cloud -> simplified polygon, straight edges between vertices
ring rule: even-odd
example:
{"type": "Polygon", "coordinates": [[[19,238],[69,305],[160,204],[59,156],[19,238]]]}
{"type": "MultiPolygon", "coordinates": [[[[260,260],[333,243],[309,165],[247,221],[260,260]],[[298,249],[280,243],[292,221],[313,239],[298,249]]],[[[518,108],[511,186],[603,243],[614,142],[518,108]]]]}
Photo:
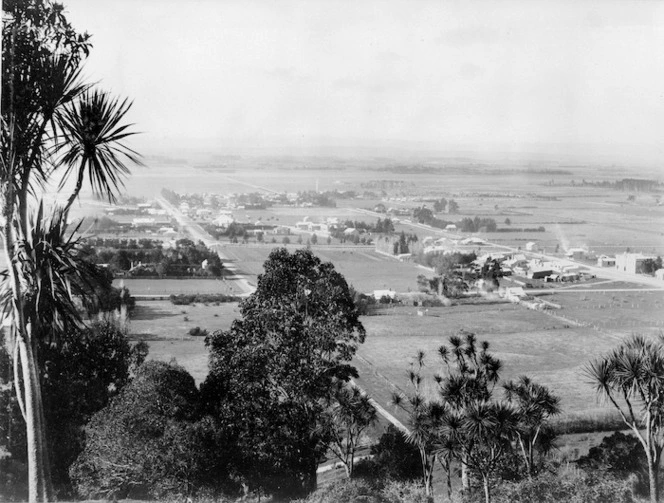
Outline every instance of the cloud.
{"type": "Polygon", "coordinates": [[[481,44],[484,45],[493,43],[498,39],[503,38],[501,33],[494,28],[485,26],[476,25],[474,26],[464,26],[456,28],[451,28],[446,30],[435,39],[436,43],[453,47],[458,48],[481,44]]]}
{"type": "Polygon", "coordinates": [[[463,63],[459,68],[459,74],[462,78],[470,80],[477,78],[485,73],[485,69],[477,65],[470,63],[463,63]]]}
{"type": "Polygon", "coordinates": [[[298,76],[295,67],[275,67],[271,68],[265,69],[265,73],[270,77],[283,80],[294,80],[298,78],[298,76]]]}

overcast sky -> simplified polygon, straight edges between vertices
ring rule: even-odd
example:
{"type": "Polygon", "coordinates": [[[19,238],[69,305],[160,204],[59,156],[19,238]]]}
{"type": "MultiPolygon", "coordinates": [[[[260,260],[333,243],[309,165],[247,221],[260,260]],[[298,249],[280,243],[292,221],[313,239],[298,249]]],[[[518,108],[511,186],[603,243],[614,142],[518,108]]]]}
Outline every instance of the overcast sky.
{"type": "Polygon", "coordinates": [[[616,151],[643,158],[664,158],[664,3],[653,1],[472,1],[314,0],[304,1],[188,0],[62,0],[75,27],[93,34],[94,48],[86,66],[86,74],[107,89],[134,100],[132,118],[145,133],[141,141],[153,145],[194,140],[226,147],[264,146],[401,144],[424,148],[599,153],[616,151]]]}

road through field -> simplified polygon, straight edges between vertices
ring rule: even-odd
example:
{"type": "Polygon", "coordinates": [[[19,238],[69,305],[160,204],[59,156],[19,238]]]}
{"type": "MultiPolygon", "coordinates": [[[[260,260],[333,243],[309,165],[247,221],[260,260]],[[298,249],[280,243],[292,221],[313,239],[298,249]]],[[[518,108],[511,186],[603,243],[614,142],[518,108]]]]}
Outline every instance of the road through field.
{"type": "Polygon", "coordinates": [[[210,249],[217,253],[222,260],[224,267],[234,275],[230,280],[235,281],[245,295],[249,295],[255,290],[254,286],[250,284],[247,278],[238,274],[239,270],[236,264],[228,259],[223,253],[224,246],[218,241],[217,241],[199,225],[183,214],[177,208],[162,197],[156,197],[156,200],[164,210],[168,212],[171,217],[176,219],[181,228],[185,229],[188,234],[196,241],[201,241],[210,249]]]}

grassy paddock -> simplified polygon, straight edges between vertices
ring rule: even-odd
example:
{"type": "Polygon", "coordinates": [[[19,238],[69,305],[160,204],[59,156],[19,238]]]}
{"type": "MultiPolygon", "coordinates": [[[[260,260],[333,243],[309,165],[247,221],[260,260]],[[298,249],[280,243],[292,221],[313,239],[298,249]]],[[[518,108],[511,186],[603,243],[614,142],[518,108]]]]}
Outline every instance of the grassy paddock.
{"type": "Polygon", "coordinates": [[[504,362],[503,378],[509,380],[524,374],[549,387],[561,397],[563,413],[560,421],[572,420],[575,415],[602,415],[611,409],[597,401],[592,387],[582,373],[583,366],[592,358],[614,347],[618,342],[618,338],[605,335],[589,328],[564,328],[563,322],[542,313],[527,310],[518,306],[500,305],[480,309],[467,306],[429,309],[429,316],[416,316],[413,308],[396,308],[391,315],[364,317],[363,321],[368,333],[366,343],[359,349],[356,363],[361,375],[360,382],[375,399],[391,410],[389,404],[392,392],[399,389],[409,390],[407,372],[414,355],[421,349],[427,353],[425,373],[427,378],[445,370],[436,355],[437,348],[460,329],[466,329],[478,334],[478,339],[489,341],[493,353],[504,362]]]}
{"type": "Polygon", "coordinates": [[[203,382],[208,371],[207,364],[208,356],[203,337],[188,336],[189,330],[198,326],[211,332],[230,328],[232,321],[240,316],[237,303],[224,303],[217,306],[213,305],[195,304],[184,306],[175,306],[169,301],[139,301],[129,326],[130,338],[134,340],[145,340],[150,346],[149,359],[168,361],[174,359],[191,373],[197,383],[203,382]]]}
{"type": "MultiPolygon", "coordinates": [[[[576,292],[569,290],[564,292],[560,291],[545,298],[564,307],[559,314],[575,321],[602,329],[624,333],[641,332],[656,332],[664,330],[664,291],[589,292],[576,292]]],[[[609,283],[606,288],[615,288],[609,283]]]]}
{"type": "MultiPolygon", "coordinates": [[[[398,261],[392,258],[376,253],[371,249],[362,248],[339,250],[332,249],[321,246],[311,246],[312,252],[324,261],[333,263],[337,271],[344,275],[348,283],[360,292],[370,292],[377,289],[390,289],[401,292],[417,289],[417,275],[423,272],[416,264],[398,261]]],[[[229,246],[224,248],[222,253],[237,264],[239,269],[250,277],[250,281],[263,271],[263,264],[272,250],[283,245],[279,243],[260,246],[229,246]]],[[[291,252],[300,247],[296,245],[287,246],[291,252]]],[[[291,236],[291,241],[298,239],[291,236]]]]}
{"type": "Polygon", "coordinates": [[[117,287],[123,284],[128,288],[131,294],[142,295],[146,295],[155,294],[159,295],[182,294],[194,294],[198,293],[207,294],[217,294],[234,295],[242,293],[242,289],[232,281],[220,279],[154,279],[132,278],[125,278],[123,279],[115,279],[112,284],[117,287]]]}

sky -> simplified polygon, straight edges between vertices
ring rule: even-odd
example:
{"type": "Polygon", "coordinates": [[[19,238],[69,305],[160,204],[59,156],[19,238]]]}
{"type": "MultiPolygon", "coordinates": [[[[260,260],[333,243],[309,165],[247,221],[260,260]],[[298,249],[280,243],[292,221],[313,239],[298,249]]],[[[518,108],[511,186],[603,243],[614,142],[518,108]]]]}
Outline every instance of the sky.
{"type": "Polygon", "coordinates": [[[76,29],[91,32],[94,46],[84,74],[112,93],[134,99],[131,119],[143,133],[137,142],[155,148],[183,145],[211,145],[228,150],[257,147],[402,146],[413,150],[526,151],[565,154],[621,156],[633,160],[664,160],[664,2],[651,1],[516,1],[278,0],[62,0],[76,29]]]}

